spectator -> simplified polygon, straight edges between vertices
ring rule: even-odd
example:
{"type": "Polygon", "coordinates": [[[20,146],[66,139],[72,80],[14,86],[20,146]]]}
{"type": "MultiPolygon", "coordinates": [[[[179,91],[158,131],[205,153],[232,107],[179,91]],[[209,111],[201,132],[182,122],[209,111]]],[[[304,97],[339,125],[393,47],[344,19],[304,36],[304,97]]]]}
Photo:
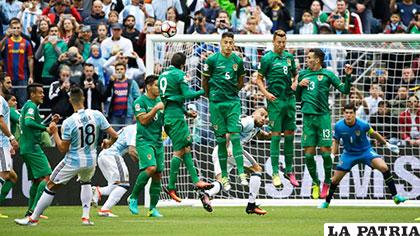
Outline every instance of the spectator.
{"type": "Polygon", "coordinates": [[[356,117],[367,122],[369,121],[369,115],[370,111],[369,110],[369,106],[366,99],[364,97],[362,92],[355,87],[352,87],[351,90],[350,100],[355,106],[357,108],[356,113],[356,117]]]}
{"type": "Polygon", "coordinates": [[[236,8],[236,12],[235,13],[231,15],[231,21],[233,28],[235,32],[240,32],[244,27],[248,18],[251,14],[251,10],[252,12],[254,9],[249,2],[249,0],[239,0],[236,8]]]}
{"type": "Polygon", "coordinates": [[[58,74],[57,72],[59,67],[63,65],[67,65],[69,67],[70,73],[70,80],[71,84],[76,84],[76,85],[80,84],[80,79],[82,75],[83,65],[82,67],[83,62],[83,58],[76,47],[70,47],[68,51],[64,53],[59,56],[58,61],[50,71],[55,73],[53,74],[58,74]]]}
{"type": "Polygon", "coordinates": [[[74,113],[73,109],[69,102],[70,82],[71,71],[69,67],[65,65],[61,65],[59,69],[59,80],[52,83],[50,87],[49,96],[52,105],[51,110],[51,114],[58,114],[64,118],[68,117],[74,113]]]}
{"type": "Polygon", "coordinates": [[[91,47],[90,52],[90,56],[86,61],[86,63],[94,65],[95,73],[97,75],[98,79],[103,85],[107,85],[108,83],[108,81],[106,77],[105,76],[104,65],[106,62],[106,61],[102,56],[101,50],[99,45],[97,44],[92,44],[91,47]]]}
{"type": "MultiPolygon", "coordinates": [[[[256,47],[252,46],[245,46],[243,50],[244,54],[244,58],[243,58],[245,65],[250,65],[255,70],[258,66],[258,51],[256,47]]],[[[250,34],[254,35],[257,34],[261,34],[256,17],[252,16],[251,15],[248,19],[246,24],[244,28],[240,33],[243,34],[250,34]]]]}
{"type": "MultiPolygon", "coordinates": [[[[146,43],[146,35],[149,34],[161,34],[161,29],[162,21],[158,20],[155,21],[153,18],[150,18],[146,19],[146,25],[145,27],[140,34],[138,43],[136,48],[138,49],[137,53],[143,60],[145,63],[146,43]]],[[[160,64],[156,63],[155,66],[158,65],[162,65],[164,57],[164,49],[165,43],[156,43],[155,46],[154,54],[155,62],[162,62],[160,64]]]]}
{"type": "Polygon", "coordinates": [[[293,28],[293,20],[288,10],[280,0],[269,0],[268,3],[268,7],[264,12],[267,17],[272,21],[273,25],[271,29],[271,31],[273,34],[275,30],[281,29],[286,32],[293,28]]]}
{"type": "Polygon", "coordinates": [[[257,22],[257,27],[258,25],[259,31],[263,34],[270,34],[270,32],[273,26],[273,22],[263,13],[262,12],[260,7],[258,5],[253,12],[252,15],[252,16],[256,18],[257,22]]]}
{"type": "Polygon", "coordinates": [[[126,65],[126,68],[125,75],[129,80],[134,79],[136,79],[145,74],[145,67],[143,61],[135,52],[129,53],[124,53],[120,51],[117,55],[113,56],[109,59],[103,64],[105,70],[107,74],[111,74],[109,75],[115,74],[115,69],[114,64],[116,64],[120,63],[126,65]],[[129,62],[134,59],[135,64],[135,68],[133,64],[129,62]]]}
{"type": "Polygon", "coordinates": [[[334,11],[330,13],[325,12],[321,14],[319,18],[321,23],[328,23],[331,25],[333,25],[334,20],[338,19],[340,16],[344,17],[345,25],[345,29],[347,29],[348,31],[350,19],[350,13],[348,9],[347,10],[347,5],[345,0],[337,0],[336,3],[336,7],[334,11]]]}
{"type": "Polygon", "coordinates": [[[390,3],[390,7],[392,12],[397,12],[401,18],[403,25],[407,26],[410,25],[411,21],[413,20],[414,16],[417,12],[420,12],[420,5],[416,4],[413,0],[402,0],[402,2],[400,2],[396,3],[396,0],[391,0],[390,3]]]}
{"type": "Polygon", "coordinates": [[[209,23],[215,24],[215,21],[217,17],[220,10],[220,7],[217,1],[215,0],[207,0],[206,3],[201,10],[209,23]]]}
{"type": "Polygon", "coordinates": [[[392,116],[389,102],[383,100],[378,103],[378,113],[370,117],[370,123],[374,129],[374,130],[378,132],[387,140],[395,139],[397,135],[398,129],[398,119],[396,116],[392,116]]]}
{"type": "Polygon", "coordinates": [[[257,23],[257,19],[253,16],[250,16],[247,20],[247,21],[243,29],[240,33],[243,34],[261,34],[261,32],[259,28],[257,23]]]}
{"type": "Polygon", "coordinates": [[[118,23],[119,15],[120,14],[116,11],[110,11],[110,13],[108,15],[108,19],[107,23],[109,27],[108,30],[109,34],[107,35],[110,36],[112,31],[111,30],[112,25],[116,23],[118,23]]]}
{"type": "Polygon", "coordinates": [[[320,1],[316,0],[314,0],[311,5],[310,9],[312,14],[313,20],[313,22],[319,25],[322,23],[319,18],[322,13],[321,9],[321,5],[320,1]]]}
{"type": "Polygon", "coordinates": [[[318,34],[318,26],[317,24],[313,22],[313,18],[312,13],[310,10],[304,10],[302,16],[302,21],[297,24],[296,25],[294,33],[297,34],[318,34]]]}
{"type": "Polygon", "coordinates": [[[182,6],[180,0],[153,0],[152,3],[152,7],[154,11],[154,16],[149,15],[151,16],[149,17],[155,17],[156,20],[164,21],[166,17],[166,13],[168,8],[170,7],[174,7],[176,8],[179,15],[182,15],[183,13],[182,6]]]}
{"type": "Polygon", "coordinates": [[[377,113],[378,109],[378,106],[379,102],[383,100],[383,98],[379,96],[382,90],[380,86],[377,84],[371,84],[369,92],[370,96],[366,98],[366,101],[368,105],[369,109],[369,116],[371,116],[377,113]]]}
{"type": "Polygon", "coordinates": [[[293,11],[292,13],[293,9],[288,7],[291,3],[292,2],[294,2],[294,1],[284,1],[286,4],[286,6],[291,14],[291,15],[294,20],[294,25],[301,21],[303,13],[306,10],[310,10],[311,5],[313,1],[314,0],[297,0],[299,1],[295,1],[295,5],[294,13],[293,11]]]}
{"type": "Polygon", "coordinates": [[[136,44],[139,38],[139,36],[140,32],[134,27],[135,25],[135,17],[132,15],[128,15],[124,20],[124,30],[123,28],[122,36],[128,39],[132,42],[133,47],[133,49],[136,44]]]}
{"type": "Polygon", "coordinates": [[[371,84],[376,84],[380,85],[383,90],[380,95],[380,97],[382,97],[388,100],[392,99],[394,94],[394,84],[393,82],[389,80],[388,70],[382,68],[378,68],[371,71],[369,79],[365,80],[365,91],[369,89],[371,84]]]}
{"type": "Polygon", "coordinates": [[[83,67],[83,73],[80,86],[84,92],[85,100],[85,108],[90,109],[97,110],[103,112],[103,98],[105,91],[104,84],[99,80],[98,76],[95,72],[94,64],[85,63],[83,67]]]}
{"type": "Polygon", "coordinates": [[[405,141],[410,145],[416,146],[420,146],[420,113],[419,98],[414,95],[409,98],[406,110],[400,114],[399,119],[399,123],[401,139],[405,141]]]}
{"type": "Polygon", "coordinates": [[[31,42],[21,36],[21,25],[19,21],[14,21],[10,26],[6,35],[0,42],[2,52],[4,56],[3,62],[4,64],[4,70],[12,79],[13,86],[19,86],[14,89],[14,94],[17,95],[18,100],[20,107],[25,103],[27,98],[26,87],[29,84],[33,83],[33,54],[31,42]]]}
{"type": "Polygon", "coordinates": [[[42,11],[42,15],[47,15],[50,20],[51,24],[58,24],[58,22],[62,21],[64,16],[64,18],[68,17],[67,13],[71,13],[72,18],[73,16],[75,21],[79,22],[83,21],[79,13],[76,8],[70,6],[63,0],[50,0],[48,6],[42,11]]]}
{"type": "MultiPolygon", "coordinates": [[[[37,22],[37,24],[33,25],[31,31],[30,37],[32,42],[35,46],[33,51],[37,51],[41,45],[44,39],[48,36],[50,27],[49,20],[47,17],[43,16],[37,22]]],[[[34,70],[34,81],[40,83],[42,83],[42,70],[38,69],[39,70],[34,70]]],[[[40,58],[34,61],[34,68],[43,68],[44,62],[44,58],[40,58]]]]}
{"type": "Polygon", "coordinates": [[[206,19],[206,18],[201,11],[198,11],[194,13],[194,21],[193,25],[191,25],[187,31],[188,34],[194,34],[192,33],[203,34],[209,34],[214,31],[215,28],[213,24],[207,22],[206,19]]]}
{"type": "Polygon", "coordinates": [[[402,75],[401,84],[402,86],[406,86],[410,89],[408,90],[415,90],[420,84],[420,79],[417,75],[416,77],[415,74],[412,68],[411,67],[407,67],[402,70],[402,75]]]}
{"type": "Polygon", "coordinates": [[[392,34],[397,33],[401,31],[405,31],[404,32],[408,29],[407,28],[402,22],[399,14],[397,13],[393,13],[391,16],[390,20],[385,27],[384,32],[386,34],[392,34]]]}
{"type": "Polygon", "coordinates": [[[111,52],[115,51],[119,51],[121,50],[126,53],[131,53],[133,50],[133,46],[130,40],[121,36],[122,32],[122,25],[118,23],[116,23],[112,25],[112,36],[104,40],[101,44],[101,50],[103,54],[104,59],[108,59],[113,53],[111,52]]]}
{"type": "Polygon", "coordinates": [[[61,20],[58,26],[59,26],[60,37],[64,40],[65,43],[69,43],[73,36],[75,38],[77,37],[76,32],[76,28],[77,30],[79,26],[78,24],[74,18],[67,17],[64,17],[62,21],[61,20]]]}
{"type": "Polygon", "coordinates": [[[97,28],[100,23],[106,23],[107,20],[105,18],[105,13],[103,10],[103,5],[101,1],[100,0],[96,0],[93,2],[91,14],[86,18],[83,20],[84,25],[89,25],[91,28],[92,33],[93,31],[93,35],[92,35],[94,38],[97,37],[97,28]]]}
{"type": "MultiPolygon", "coordinates": [[[[91,11],[90,9],[84,9],[83,4],[84,4],[84,0],[73,0],[73,7],[76,8],[77,11],[80,15],[82,19],[84,19],[88,17],[90,15],[91,11]]],[[[87,0],[90,2],[91,4],[91,0],[87,0]]]]}
{"type": "Polygon", "coordinates": [[[420,11],[415,14],[414,19],[408,28],[408,30],[407,31],[412,34],[420,34],[420,11]]]}
{"type": "Polygon", "coordinates": [[[122,0],[115,0],[117,1],[109,0],[102,0],[103,6],[103,10],[105,14],[105,16],[108,16],[111,11],[121,12],[124,8],[124,4],[123,4],[122,0]]]}
{"type": "Polygon", "coordinates": [[[107,37],[108,32],[108,28],[107,24],[102,23],[98,25],[97,30],[97,37],[91,42],[94,43],[101,44],[108,36],[107,37]]]}
{"type": "Polygon", "coordinates": [[[353,12],[357,13],[360,18],[362,23],[363,33],[368,34],[372,33],[371,32],[371,26],[373,22],[376,22],[376,19],[373,18],[373,14],[372,9],[373,5],[371,0],[349,0],[349,6],[351,10],[351,12],[353,12]]]}
{"type": "Polygon", "coordinates": [[[68,42],[68,47],[73,47],[73,46],[77,47],[79,52],[82,56],[83,60],[87,60],[90,54],[90,48],[92,36],[92,31],[90,26],[88,25],[85,25],[81,26],[78,34],[76,35],[79,37],[75,38],[74,37],[68,42]]]}
{"type": "Polygon", "coordinates": [[[142,0],[131,0],[131,5],[129,5],[125,6],[123,10],[120,13],[118,22],[123,24],[123,20],[129,15],[133,15],[134,16],[136,21],[135,26],[135,28],[139,31],[143,29],[145,20],[148,16],[153,17],[153,15],[150,15],[149,12],[153,12],[152,6],[149,4],[144,4],[144,1],[140,2],[142,0]]]}
{"type": "Polygon", "coordinates": [[[230,23],[229,16],[227,12],[223,10],[220,10],[218,16],[216,19],[215,28],[213,32],[211,33],[220,35],[223,34],[225,32],[232,32],[232,27],[230,23]]]}
{"type": "Polygon", "coordinates": [[[126,69],[126,65],[121,63],[117,63],[115,67],[115,74],[112,75],[104,97],[111,97],[111,101],[109,109],[108,115],[110,119],[110,123],[115,124],[123,125],[128,124],[132,124],[134,120],[134,114],[133,109],[131,105],[136,98],[140,96],[140,92],[137,83],[133,80],[128,80],[125,75],[126,69]]]}
{"type": "Polygon", "coordinates": [[[8,22],[11,18],[16,17],[21,10],[22,8],[22,2],[17,0],[7,0],[3,2],[1,8],[2,16],[1,18],[5,17],[4,18],[2,21],[3,25],[3,32],[2,32],[4,35],[9,27],[9,22],[8,22]]]}
{"type": "Polygon", "coordinates": [[[398,88],[397,94],[394,99],[390,101],[390,104],[392,108],[392,110],[391,112],[393,116],[399,116],[406,108],[407,101],[409,97],[409,91],[407,87],[403,86],[402,86],[398,88]]]}
{"type": "Polygon", "coordinates": [[[346,28],[345,27],[345,21],[344,17],[339,16],[338,18],[334,20],[332,26],[333,24],[333,33],[338,34],[348,34],[348,32],[346,28]]]}
{"type": "Polygon", "coordinates": [[[23,29],[22,30],[23,34],[29,35],[33,25],[37,24],[37,20],[42,13],[41,9],[39,7],[39,1],[37,0],[31,0],[22,4],[22,10],[18,13],[17,18],[21,19],[23,29]]]}
{"type": "Polygon", "coordinates": [[[180,21],[179,15],[175,7],[169,7],[166,14],[166,20],[175,22],[176,24],[177,30],[177,34],[184,34],[185,27],[185,23],[181,20],[180,21]]]}

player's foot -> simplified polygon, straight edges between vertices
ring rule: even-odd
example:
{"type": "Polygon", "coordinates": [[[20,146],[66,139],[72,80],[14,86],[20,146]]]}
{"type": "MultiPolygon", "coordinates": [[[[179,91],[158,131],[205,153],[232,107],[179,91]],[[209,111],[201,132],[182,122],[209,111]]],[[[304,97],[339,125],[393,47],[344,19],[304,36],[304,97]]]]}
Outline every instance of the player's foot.
{"type": "Polygon", "coordinates": [[[406,198],[401,196],[397,194],[398,195],[396,195],[393,197],[394,203],[398,205],[399,204],[404,202],[408,199],[406,198]]]}
{"type": "Polygon", "coordinates": [[[32,215],[33,212],[31,210],[27,210],[24,217],[28,217],[32,215]]]}
{"type": "Polygon", "coordinates": [[[324,209],[329,207],[329,203],[327,202],[323,202],[317,207],[320,209],[324,209]]]}
{"type": "Polygon", "coordinates": [[[330,184],[324,183],[323,182],[322,189],[320,196],[321,199],[325,199],[328,195],[330,186],[330,184]]]}
{"type": "Polygon", "coordinates": [[[180,203],[182,199],[181,198],[177,196],[177,194],[175,190],[170,190],[164,187],[163,188],[164,192],[169,195],[172,199],[179,203],[180,203]]]}
{"type": "Polygon", "coordinates": [[[239,183],[243,186],[248,186],[247,175],[248,174],[243,173],[239,175],[241,182],[239,183]]]}
{"type": "Polygon", "coordinates": [[[247,207],[246,208],[246,213],[248,214],[252,214],[263,215],[267,214],[267,211],[264,210],[260,208],[254,203],[248,203],[247,207]]]}
{"type": "Polygon", "coordinates": [[[16,224],[24,226],[37,226],[38,222],[37,220],[33,220],[29,217],[27,217],[20,219],[16,219],[14,220],[16,224]]]}
{"type": "Polygon", "coordinates": [[[311,188],[312,189],[312,193],[311,195],[313,199],[317,199],[319,198],[320,190],[320,186],[317,184],[313,184],[311,188]]]}
{"type": "Polygon", "coordinates": [[[154,208],[150,210],[149,209],[148,216],[149,217],[163,217],[163,215],[161,215],[157,209],[158,208],[154,208]]]}
{"type": "Polygon", "coordinates": [[[88,218],[84,218],[83,216],[82,221],[82,225],[85,226],[93,226],[94,224],[95,223],[89,220],[91,219],[88,218]]]}
{"type": "Polygon", "coordinates": [[[203,207],[206,211],[211,212],[213,211],[209,197],[207,193],[202,193],[204,192],[200,193],[200,199],[202,203],[203,207]]]}
{"type": "Polygon", "coordinates": [[[273,174],[272,177],[272,184],[276,187],[278,188],[281,187],[281,180],[279,174],[273,174]]]}
{"type": "Polygon", "coordinates": [[[128,207],[131,213],[135,215],[139,214],[138,207],[138,200],[136,199],[131,198],[131,194],[127,199],[128,207]]]}
{"type": "Polygon", "coordinates": [[[92,202],[91,200],[92,206],[96,208],[98,205],[98,203],[101,199],[101,191],[100,193],[99,188],[98,186],[94,186],[93,188],[92,186],[92,202]]]}
{"type": "Polygon", "coordinates": [[[204,190],[208,190],[214,187],[214,185],[210,183],[205,182],[201,180],[199,181],[196,183],[195,182],[195,187],[198,189],[204,190]]]}
{"type": "Polygon", "coordinates": [[[227,177],[222,177],[221,182],[222,185],[224,190],[227,191],[229,191],[231,188],[231,186],[229,182],[229,178],[227,177]]]}
{"type": "Polygon", "coordinates": [[[284,175],[285,178],[289,180],[289,181],[294,187],[298,187],[300,186],[298,181],[297,181],[294,173],[288,173],[284,175]]]}
{"type": "Polygon", "coordinates": [[[98,216],[105,217],[107,217],[114,218],[119,216],[114,214],[109,210],[102,210],[98,211],[98,216]]]}
{"type": "Polygon", "coordinates": [[[0,219],[4,219],[9,217],[8,216],[0,213],[0,219]]]}

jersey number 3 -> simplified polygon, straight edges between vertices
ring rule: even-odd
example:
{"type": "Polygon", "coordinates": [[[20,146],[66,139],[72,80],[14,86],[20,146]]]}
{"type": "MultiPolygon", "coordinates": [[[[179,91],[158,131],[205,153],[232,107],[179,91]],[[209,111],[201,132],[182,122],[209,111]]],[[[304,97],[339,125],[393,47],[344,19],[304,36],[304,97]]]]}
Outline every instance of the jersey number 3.
{"type": "Polygon", "coordinates": [[[83,147],[92,145],[95,141],[95,126],[92,124],[86,124],[88,125],[79,127],[80,141],[80,147],[83,148],[83,147]]]}

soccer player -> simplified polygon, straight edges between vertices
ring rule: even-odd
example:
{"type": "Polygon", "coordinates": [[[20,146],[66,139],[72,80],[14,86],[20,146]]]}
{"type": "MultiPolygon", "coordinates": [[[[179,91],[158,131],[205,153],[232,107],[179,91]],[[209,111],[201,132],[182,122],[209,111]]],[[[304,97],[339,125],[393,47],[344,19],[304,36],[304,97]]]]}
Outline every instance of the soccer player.
{"type": "MultiPolygon", "coordinates": [[[[27,91],[29,99],[24,105],[21,110],[20,122],[21,134],[19,141],[20,151],[20,155],[26,165],[28,172],[28,179],[32,180],[32,184],[29,193],[29,206],[25,216],[31,215],[49,180],[49,176],[51,173],[51,168],[47,158],[41,147],[41,136],[42,132],[46,131],[50,134],[52,133],[49,127],[44,126],[42,123],[42,119],[40,116],[38,106],[43,103],[44,94],[42,84],[34,83],[27,86],[27,91]]],[[[53,121],[57,122],[56,118],[60,117],[55,115],[53,121]]]]}
{"type": "Polygon", "coordinates": [[[161,189],[161,174],[164,169],[164,148],[162,142],[163,111],[164,106],[159,96],[158,81],[158,77],[155,75],[149,75],[145,80],[145,87],[146,93],[135,100],[133,107],[137,123],[136,148],[139,159],[139,166],[140,172],[138,176],[132,192],[128,199],[128,207],[132,214],[138,214],[138,197],[140,192],[147,183],[150,178],[152,178],[150,189],[150,206],[148,216],[153,217],[162,217],[156,207],[158,202],[161,189]]]}
{"type": "MultiPolygon", "coordinates": [[[[5,82],[5,74],[0,74],[0,204],[1,206],[9,192],[17,182],[17,175],[13,169],[13,163],[11,155],[17,151],[18,147],[18,143],[15,138],[11,132],[10,127],[10,110],[7,102],[4,98],[5,94],[7,93],[7,89],[4,84],[5,82]]],[[[0,213],[0,218],[7,218],[9,217],[0,213]]]]}
{"type": "Polygon", "coordinates": [[[136,149],[136,125],[134,124],[125,127],[118,131],[118,138],[112,146],[108,148],[107,147],[111,140],[105,139],[103,142],[103,147],[106,148],[101,151],[98,156],[98,166],[108,183],[108,185],[104,187],[92,187],[92,205],[97,208],[99,200],[104,196],[109,196],[107,200],[98,213],[99,216],[106,217],[119,217],[111,212],[111,208],[117,204],[129,188],[129,174],[128,169],[124,161],[123,157],[127,152],[134,162],[138,161],[136,149]]]}
{"type": "Polygon", "coordinates": [[[332,141],[331,120],[328,101],[331,84],[343,94],[349,94],[351,85],[351,74],[353,69],[351,65],[345,65],[345,78],[343,82],[332,72],[324,68],[324,57],[325,55],[321,49],[310,49],[306,59],[307,68],[299,73],[297,92],[298,98],[302,100],[301,111],[303,114],[303,123],[302,146],[304,147],[305,161],[313,181],[312,188],[312,198],[317,200],[320,196],[320,181],[318,178],[315,159],[316,147],[319,146],[323,160],[325,174],[324,183],[322,187],[321,198],[327,197],[329,187],[331,182],[331,171],[332,167],[331,150],[332,141]]]}
{"type": "Polygon", "coordinates": [[[75,112],[72,116],[64,120],[62,127],[62,138],[60,138],[56,124],[52,122],[49,127],[53,133],[53,137],[60,152],[66,153],[62,161],[56,166],[46,187],[32,215],[21,219],[15,219],[15,222],[20,225],[33,226],[37,225],[40,214],[52,203],[57,190],[70,181],[73,177],[77,176],[81,184],[81,199],[83,212],[82,217],[82,225],[94,225],[89,218],[90,205],[92,197],[92,191],[90,181],[95,171],[96,161],[96,153],[100,130],[105,130],[110,136],[113,143],[118,138],[118,134],[110,125],[102,113],[96,110],[84,109],[84,99],[83,92],[78,86],[71,89],[69,100],[75,112]]]}
{"type": "Polygon", "coordinates": [[[279,174],[279,160],[281,133],[284,133],[284,142],[285,172],[284,176],[288,179],[293,186],[298,187],[299,184],[293,171],[294,141],[294,131],[296,128],[296,103],[295,92],[297,84],[297,74],[295,62],[293,55],[284,50],[286,45],[286,33],[282,30],[276,30],[273,36],[273,43],[274,51],[270,51],[261,58],[257,81],[257,85],[268,101],[268,112],[272,131],[270,147],[270,155],[273,173],[272,178],[273,185],[277,187],[281,187],[281,182],[279,174]],[[265,87],[264,76],[267,80],[267,88],[265,87]]]}
{"type": "MultiPolygon", "coordinates": [[[[254,213],[262,216],[268,212],[256,206],[255,201],[259,191],[261,183],[262,169],[260,166],[252,156],[252,155],[244,150],[243,153],[243,160],[244,166],[251,174],[249,186],[249,201],[246,209],[246,213],[250,214],[254,213]]],[[[251,141],[252,138],[256,136],[263,139],[271,139],[271,133],[264,132],[261,128],[262,126],[267,123],[268,119],[267,120],[268,114],[266,108],[259,108],[253,112],[252,116],[248,116],[241,119],[241,131],[240,133],[242,145],[251,141]]],[[[213,151],[212,156],[214,166],[214,170],[217,182],[213,182],[214,186],[212,189],[206,191],[200,196],[204,209],[212,213],[212,208],[210,204],[209,199],[220,192],[221,188],[221,169],[219,163],[218,152],[219,146],[216,146],[213,151]]],[[[228,173],[230,172],[235,164],[236,159],[232,157],[232,143],[229,143],[228,150],[228,156],[227,165],[228,173]]]]}
{"type": "Polygon", "coordinates": [[[217,145],[219,146],[218,153],[222,177],[221,181],[224,189],[227,191],[231,188],[229,181],[227,169],[227,134],[229,134],[230,142],[232,142],[233,155],[236,161],[237,171],[241,180],[241,185],[248,185],[247,177],[244,172],[243,161],[243,152],[240,140],[241,122],[240,124],[241,106],[240,100],[238,93],[244,85],[243,79],[245,74],[243,60],[233,52],[235,46],[233,33],[229,32],[224,32],[221,38],[221,51],[212,55],[206,60],[203,70],[203,78],[202,85],[205,91],[205,96],[209,97],[210,120],[215,133],[217,145]]]}
{"type": "Polygon", "coordinates": [[[198,114],[194,111],[186,111],[184,105],[185,100],[197,98],[204,94],[204,90],[196,91],[190,90],[186,79],[186,75],[183,71],[186,61],[186,57],[184,53],[177,52],[171,57],[171,64],[159,77],[158,83],[160,96],[165,108],[164,113],[164,128],[171,140],[173,145],[174,154],[170,164],[170,174],[168,186],[164,190],[171,198],[180,203],[181,199],[176,193],[176,187],[175,185],[181,162],[185,163],[187,170],[191,177],[192,181],[197,189],[208,189],[213,187],[213,185],[200,180],[193,162],[191,150],[192,138],[186,121],[184,115],[186,116],[195,118],[198,114]]]}
{"type": "Polygon", "coordinates": [[[354,104],[348,104],[343,107],[344,119],[342,119],[335,124],[332,150],[334,155],[338,154],[341,140],[342,142],[344,150],[339,159],[339,162],[335,169],[328,195],[325,202],[323,202],[318,208],[328,208],[335,191],[338,185],[342,179],[351,169],[355,165],[362,163],[380,171],[383,175],[385,182],[389,189],[396,205],[406,201],[407,199],[397,194],[397,192],[393,177],[386,163],[373,149],[367,136],[369,136],[387,147],[393,153],[398,154],[399,150],[398,146],[389,143],[366,122],[356,118],[356,109],[354,104]]]}

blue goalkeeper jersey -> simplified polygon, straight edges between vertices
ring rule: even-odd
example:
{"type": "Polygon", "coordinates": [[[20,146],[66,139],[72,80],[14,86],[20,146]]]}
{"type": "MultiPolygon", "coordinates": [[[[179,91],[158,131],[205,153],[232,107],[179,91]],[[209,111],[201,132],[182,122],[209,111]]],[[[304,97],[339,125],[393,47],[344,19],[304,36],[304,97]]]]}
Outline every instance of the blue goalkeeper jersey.
{"type": "Polygon", "coordinates": [[[368,136],[369,133],[373,131],[372,127],[368,123],[356,118],[356,122],[353,126],[349,126],[345,123],[344,119],[342,119],[336,123],[334,131],[334,139],[338,140],[338,141],[342,140],[342,143],[344,147],[344,152],[352,154],[359,154],[371,149],[371,145],[368,136]]]}
{"type": "Polygon", "coordinates": [[[110,125],[102,113],[95,110],[85,109],[87,110],[81,109],[68,118],[64,120],[62,127],[62,140],[66,141],[70,141],[70,147],[64,158],[65,163],[75,168],[92,167],[96,166],[97,146],[99,138],[100,130],[104,130],[109,129],[110,125]]]}

